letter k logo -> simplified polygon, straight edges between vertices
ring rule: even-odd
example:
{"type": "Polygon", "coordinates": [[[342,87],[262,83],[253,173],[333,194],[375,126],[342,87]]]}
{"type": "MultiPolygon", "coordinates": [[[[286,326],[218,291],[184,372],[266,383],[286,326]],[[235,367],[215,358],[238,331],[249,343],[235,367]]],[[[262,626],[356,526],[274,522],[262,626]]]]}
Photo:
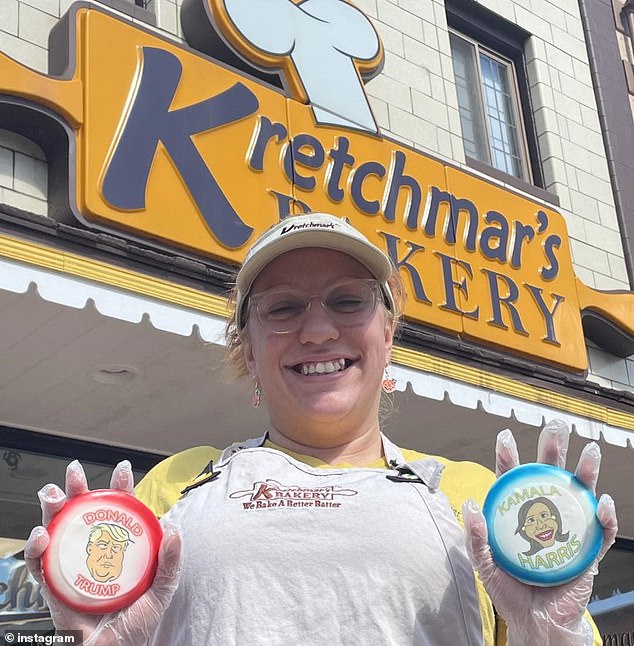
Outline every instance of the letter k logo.
{"type": "Polygon", "coordinates": [[[145,204],[145,190],[158,144],[162,143],[187,187],[209,229],[221,244],[229,248],[238,248],[246,242],[252,231],[239,217],[227,199],[192,141],[192,135],[237,121],[256,112],[259,103],[254,94],[240,82],[223,92],[199,103],[175,110],[170,109],[182,72],[181,63],[175,56],[164,50],[146,47],[143,52],[140,76],[130,109],[103,181],[103,197],[116,207],[129,210],[142,209],[145,204]]]}

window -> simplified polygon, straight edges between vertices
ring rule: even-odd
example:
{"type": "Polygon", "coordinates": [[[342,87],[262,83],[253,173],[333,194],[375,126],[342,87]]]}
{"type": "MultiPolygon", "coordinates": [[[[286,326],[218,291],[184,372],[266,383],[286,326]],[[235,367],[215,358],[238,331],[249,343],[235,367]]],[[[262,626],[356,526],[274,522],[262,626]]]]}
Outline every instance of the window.
{"type": "Polygon", "coordinates": [[[531,35],[520,27],[504,19],[477,3],[464,0],[445,0],[453,67],[466,160],[468,165],[499,179],[535,194],[544,199],[557,202],[556,198],[542,190],[544,186],[524,59],[524,48],[531,35]]]}
{"type": "Polygon", "coordinates": [[[527,161],[527,149],[521,122],[517,88],[512,62],[504,59],[489,51],[476,42],[451,31],[450,38],[454,72],[465,151],[466,155],[516,177],[530,181],[531,177],[527,161]]]}

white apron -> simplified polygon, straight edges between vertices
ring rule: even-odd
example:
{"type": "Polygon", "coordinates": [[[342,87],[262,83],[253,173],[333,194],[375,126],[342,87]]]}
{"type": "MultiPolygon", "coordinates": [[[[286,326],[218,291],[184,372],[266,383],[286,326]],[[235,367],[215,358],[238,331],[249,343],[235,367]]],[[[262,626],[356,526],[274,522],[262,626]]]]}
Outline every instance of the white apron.
{"type": "Polygon", "coordinates": [[[432,459],[406,464],[399,449],[383,437],[386,460],[395,469],[357,468],[312,468],[279,451],[261,446],[264,437],[226,450],[215,469],[220,475],[187,493],[164,518],[179,526],[183,538],[184,560],[181,583],[157,631],[153,644],[168,646],[289,646],[384,645],[478,646],[484,643],[473,571],[465,551],[463,534],[445,496],[438,489],[442,467],[432,459]]]}

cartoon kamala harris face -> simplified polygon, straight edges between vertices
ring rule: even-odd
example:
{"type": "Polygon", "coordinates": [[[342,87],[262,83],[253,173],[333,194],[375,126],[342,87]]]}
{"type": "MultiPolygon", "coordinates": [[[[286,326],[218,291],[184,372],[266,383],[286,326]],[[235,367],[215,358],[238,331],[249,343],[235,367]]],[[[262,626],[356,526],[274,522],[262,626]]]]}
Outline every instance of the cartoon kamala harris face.
{"type": "Polygon", "coordinates": [[[563,533],[561,515],[555,504],[544,496],[527,501],[521,506],[518,512],[518,524],[515,533],[520,535],[529,542],[530,549],[523,554],[531,555],[545,548],[550,547],[557,541],[564,542],[568,539],[569,532],[563,533]]]}

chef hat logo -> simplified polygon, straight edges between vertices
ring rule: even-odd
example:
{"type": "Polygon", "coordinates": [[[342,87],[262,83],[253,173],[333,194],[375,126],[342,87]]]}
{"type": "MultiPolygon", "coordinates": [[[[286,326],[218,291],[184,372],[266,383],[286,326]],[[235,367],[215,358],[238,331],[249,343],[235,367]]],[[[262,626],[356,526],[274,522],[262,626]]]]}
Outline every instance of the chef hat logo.
{"type": "Polygon", "coordinates": [[[250,57],[244,50],[257,52],[254,58],[262,60],[262,53],[290,64],[282,64],[285,84],[294,97],[310,103],[317,123],[347,127],[377,133],[378,128],[370,108],[363,86],[363,79],[368,80],[380,72],[383,61],[383,47],[379,36],[368,17],[359,9],[344,0],[307,0],[297,4],[290,0],[262,3],[245,0],[222,0],[224,8],[243,46],[242,55],[250,57]]]}

